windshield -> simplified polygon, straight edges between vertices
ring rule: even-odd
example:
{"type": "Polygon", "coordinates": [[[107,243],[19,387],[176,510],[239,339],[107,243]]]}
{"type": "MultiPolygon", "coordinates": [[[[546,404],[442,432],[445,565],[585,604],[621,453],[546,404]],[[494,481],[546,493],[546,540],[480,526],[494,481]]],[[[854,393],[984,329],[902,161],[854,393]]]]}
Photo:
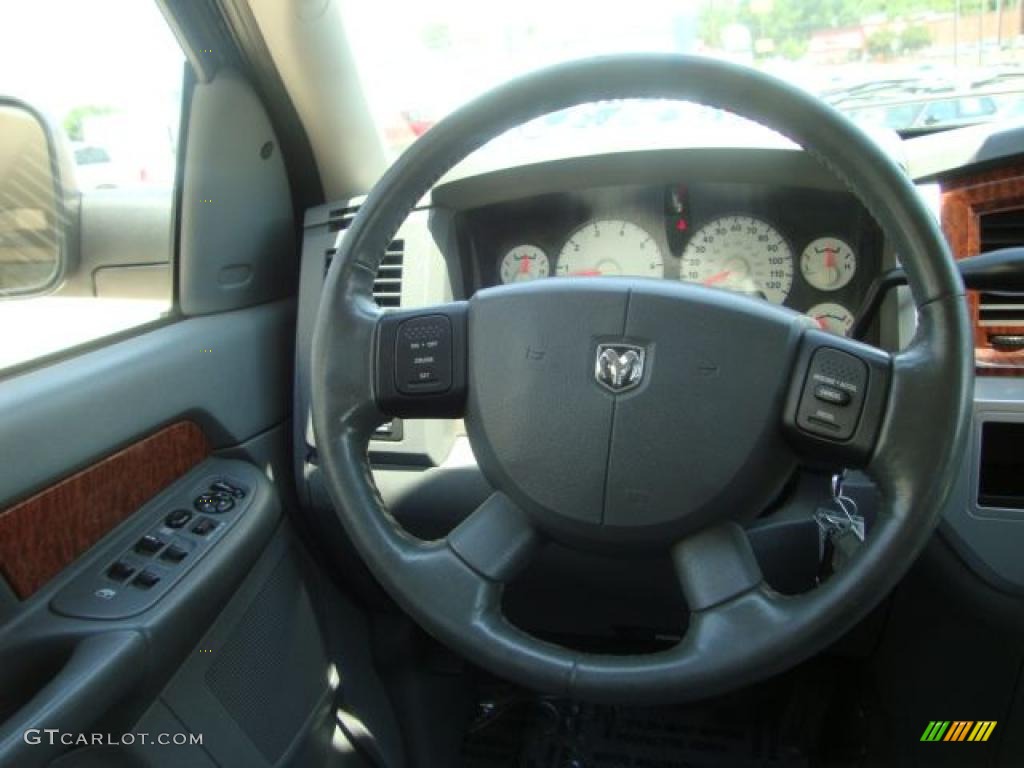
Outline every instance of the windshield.
{"type": "MultiPolygon", "coordinates": [[[[344,9],[346,27],[381,139],[391,159],[454,108],[499,83],[532,70],[571,59],[620,52],[671,52],[704,55],[738,62],[763,70],[817,94],[863,125],[907,134],[1024,117],[1024,7],[1021,0],[634,0],[616,4],[523,0],[512,3],[483,3],[478,0],[432,0],[426,3],[349,1],[344,9]]],[[[560,131],[571,143],[590,126],[627,123],[633,136],[642,124],[653,134],[674,129],[685,115],[689,132],[697,125],[721,143],[724,117],[712,110],[696,110],[688,105],[607,103],[586,106],[547,118],[518,132],[519,140],[560,131]]],[[[726,120],[726,132],[737,123],[726,120]]]]}

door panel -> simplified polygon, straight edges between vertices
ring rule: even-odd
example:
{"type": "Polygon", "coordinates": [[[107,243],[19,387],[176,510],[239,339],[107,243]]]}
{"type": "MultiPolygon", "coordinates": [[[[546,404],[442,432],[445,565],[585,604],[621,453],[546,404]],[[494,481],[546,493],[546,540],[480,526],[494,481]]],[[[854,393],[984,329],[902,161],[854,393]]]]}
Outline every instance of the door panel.
{"type": "Polygon", "coordinates": [[[249,462],[208,458],[143,506],[83,556],[25,601],[0,632],[0,767],[45,765],[68,748],[66,744],[30,741],[32,729],[52,729],[72,733],[125,733],[157,696],[162,685],[172,675],[245,578],[282,522],[278,493],[262,470],[249,462]],[[219,477],[226,479],[246,491],[233,510],[205,515],[194,512],[187,526],[173,528],[167,523],[170,511],[192,508],[193,499],[219,477]],[[146,536],[160,537],[167,549],[176,544],[188,552],[184,559],[176,560],[138,550],[138,543],[146,536]],[[147,570],[159,575],[161,580],[147,587],[134,576],[117,580],[110,569],[114,563],[130,563],[138,575],[147,570]],[[212,532],[198,533],[193,526],[205,518],[217,524],[212,532]],[[109,618],[99,619],[99,607],[106,609],[109,618]]]}
{"type": "Polygon", "coordinates": [[[209,444],[201,429],[193,422],[183,421],[168,426],[13,506],[0,512],[0,569],[19,598],[27,598],[149,499],[209,455],[209,444]]]}
{"type": "Polygon", "coordinates": [[[199,425],[215,450],[242,443],[289,418],[295,305],[289,300],[221,314],[186,319],[0,382],[0,411],[5,426],[0,432],[0,506],[5,507],[151,433],[155,427],[187,418],[199,425]]]}
{"type": "MultiPolygon", "coordinates": [[[[371,659],[369,630],[361,610],[343,598],[296,536],[284,511],[293,505],[291,424],[295,326],[296,226],[284,152],[261,99],[243,74],[211,62],[231,61],[229,38],[191,47],[188,61],[212,63],[187,73],[174,194],[123,189],[84,192],[63,296],[39,298],[38,322],[22,321],[31,369],[0,376],[0,766],[181,765],[257,766],[365,765],[364,756],[376,751],[376,764],[401,765],[399,732],[371,659]],[[172,315],[112,339],[88,333],[80,316],[47,314],[49,306],[105,308],[105,299],[166,297],[176,288],[172,315]],[[184,744],[109,744],[123,734],[160,734],[201,736],[184,744]],[[202,497],[227,479],[237,483],[233,504],[221,509],[202,497]],[[30,339],[32,330],[52,330],[64,344],[44,349],[30,339]],[[52,359],[43,356],[80,340],[95,340],[52,359]],[[48,731],[73,739],[48,742],[48,731]]],[[[183,44],[224,24],[204,25],[213,5],[163,6],[183,44]]]]}

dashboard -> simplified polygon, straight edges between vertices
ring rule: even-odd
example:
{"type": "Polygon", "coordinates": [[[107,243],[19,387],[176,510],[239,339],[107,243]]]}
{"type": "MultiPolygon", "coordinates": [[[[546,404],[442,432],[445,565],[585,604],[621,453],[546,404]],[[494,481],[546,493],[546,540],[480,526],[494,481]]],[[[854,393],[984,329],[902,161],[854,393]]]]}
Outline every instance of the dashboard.
{"type": "Polygon", "coordinates": [[[882,234],[855,197],[843,190],[784,184],[680,179],[668,182],[601,186],[531,195],[465,210],[459,218],[467,293],[500,284],[563,277],[627,276],[686,281],[717,289],[736,291],[805,312],[829,332],[848,334],[865,293],[881,269],[882,234]]]}
{"type": "MultiPolygon", "coordinates": [[[[469,297],[475,292],[513,280],[557,279],[569,272],[646,274],[650,278],[710,283],[708,289],[740,290],[806,313],[831,303],[855,313],[875,277],[896,265],[896,256],[865,209],[835,178],[805,153],[785,149],[704,147],[648,150],[554,159],[515,167],[484,167],[445,177],[404,221],[392,246],[401,245],[380,274],[381,306],[411,309],[469,297]]],[[[975,383],[974,416],[965,462],[939,528],[944,541],[988,584],[1024,596],[1024,464],[1019,447],[1024,438],[1024,349],[998,349],[995,340],[1024,328],[1024,308],[1000,309],[1000,326],[985,322],[993,294],[967,293],[979,366],[975,383]]],[[[955,258],[969,258],[996,246],[1024,244],[1024,127],[990,128],[956,130],[902,142],[898,157],[943,228],[955,258]]],[[[392,423],[369,443],[375,479],[390,509],[410,530],[426,538],[440,538],[490,493],[459,421],[412,419],[392,423]]],[[[305,216],[297,336],[296,407],[293,448],[302,503],[333,517],[333,506],[324,487],[309,416],[312,332],[327,267],[363,198],[336,200],[309,210],[305,216]]],[[[865,340],[889,350],[901,349],[914,335],[917,314],[904,288],[890,294],[865,340]]],[[[561,579],[544,577],[539,589],[542,595],[561,579]]],[[[636,569],[632,565],[613,578],[625,578],[636,569]]]]}

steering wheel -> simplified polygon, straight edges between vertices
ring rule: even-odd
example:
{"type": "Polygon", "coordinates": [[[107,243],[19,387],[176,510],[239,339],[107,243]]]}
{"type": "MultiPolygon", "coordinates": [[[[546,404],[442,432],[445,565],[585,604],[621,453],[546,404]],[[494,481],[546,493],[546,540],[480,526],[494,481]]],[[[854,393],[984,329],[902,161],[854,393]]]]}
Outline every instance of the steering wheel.
{"type": "Polygon", "coordinates": [[[502,676],[551,693],[614,702],[682,701],[712,695],[781,671],[835,641],[892,589],[930,537],[962,459],[973,378],[973,354],[962,284],[936,224],[902,171],[844,117],[817,99],[772,77],[728,63],[676,55],[624,55],[575,62],[531,74],[497,88],[442,120],[408,149],[374,187],[344,238],[327,275],[313,339],[312,409],[315,434],[326,484],[346,532],[380,583],[427,631],[472,661],[502,676]],[[381,312],[372,301],[372,284],[386,247],[418,200],[463,157],[511,127],[554,111],[597,100],[654,97],[692,101],[748,117],[790,138],[823,163],[863,202],[902,259],[917,310],[917,332],[907,348],[895,354],[823,332],[797,312],[741,295],[667,280],[563,278],[480,290],[470,300],[407,312],[381,312]],[[589,550],[670,553],[691,618],[681,642],[656,653],[618,656],[578,652],[539,639],[508,622],[501,611],[502,590],[546,538],[589,550]],[[864,547],[832,578],[802,595],[782,596],[766,585],[741,524],[769,505],[793,470],[808,465],[864,468],[878,486],[881,510],[864,547]],[[496,491],[444,540],[425,542],[406,533],[388,513],[371,477],[367,445],[375,427],[392,416],[462,418],[483,473],[496,491]]]}

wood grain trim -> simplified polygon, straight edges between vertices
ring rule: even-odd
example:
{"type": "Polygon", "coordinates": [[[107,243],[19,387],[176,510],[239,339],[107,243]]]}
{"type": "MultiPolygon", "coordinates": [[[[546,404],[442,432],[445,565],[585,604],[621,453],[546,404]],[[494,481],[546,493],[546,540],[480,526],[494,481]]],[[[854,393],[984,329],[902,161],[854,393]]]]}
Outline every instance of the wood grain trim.
{"type": "MultiPolygon", "coordinates": [[[[977,255],[980,251],[980,215],[987,213],[1024,208],[1024,162],[1010,166],[963,177],[943,183],[941,198],[941,221],[943,230],[955,258],[962,259],[977,255]]],[[[1012,326],[979,326],[979,293],[970,290],[967,297],[970,317],[974,327],[975,355],[978,374],[990,376],[1024,376],[1024,350],[1010,352],[994,349],[989,341],[990,335],[1009,334],[1020,334],[1024,329],[1012,326]]]]}
{"type": "Polygon", "coordinates": [[[0,512],[0,569],[19,598],[27,598],[151,498],[209,455],[211,447],[201,429],[195,423],[184,421],[170,425],[20,502],[0,512]]]}

